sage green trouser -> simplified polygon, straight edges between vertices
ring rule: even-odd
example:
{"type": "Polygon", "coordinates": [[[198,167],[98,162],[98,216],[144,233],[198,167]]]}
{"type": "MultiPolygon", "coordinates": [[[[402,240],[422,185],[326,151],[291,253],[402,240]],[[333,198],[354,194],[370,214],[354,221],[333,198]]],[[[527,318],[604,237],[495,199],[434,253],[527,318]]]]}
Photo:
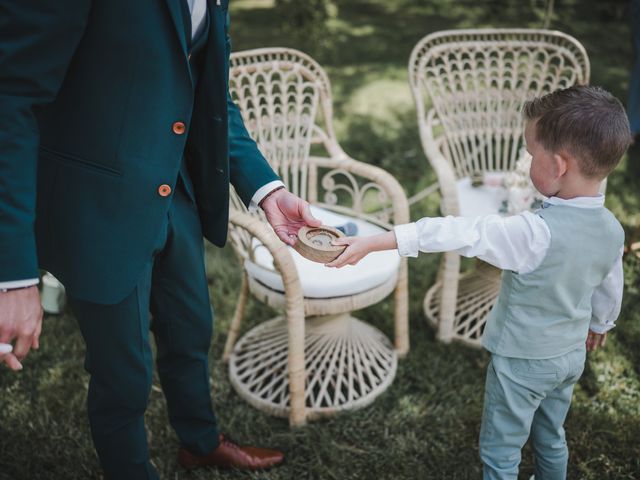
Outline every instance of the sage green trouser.
{"type": "Polygon", "coordinates": [[[558,480],[566,478],[568,454],[563,425],[570,405],[574,385],[580,377],[584,368],[586,350],[582,347],[559,357],[549,359],[533,360],[503,357],[493,353],[487,372],[483,413],[480,437],[480,454],[483,464],[483,479],[517,479],[522,448],[530,435],[535,455],[535,480],[558,480]]]}

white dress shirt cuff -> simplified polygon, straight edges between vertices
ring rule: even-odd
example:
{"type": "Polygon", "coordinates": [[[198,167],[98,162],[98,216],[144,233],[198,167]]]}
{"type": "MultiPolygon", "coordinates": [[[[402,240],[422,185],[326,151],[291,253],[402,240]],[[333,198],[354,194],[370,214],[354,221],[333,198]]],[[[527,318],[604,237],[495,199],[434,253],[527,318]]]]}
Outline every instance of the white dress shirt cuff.
{"type": "Polygon", "coordinates": [[[16,281],[0,282],[0,290],[7,289],[21,288],[39,284],[39,278],[34,278],[32,279],[18,280],[16,281]]]}
{"type": "Polygon", "coordinates": [[[596,323],[591,323],[589,329],[594,332],[598,334],[603,334],[607,332],[612,329],[615,325],[614,324],[608,325],[604,325],[596,323]]]}
{"type": "Polygon", "coordinates": [[[276,189],[281,187],[285,187],[284,183],[279,180],[275,180],[266,184],[257,190],[254,194],[249,205],[249,211],[253,213],[258,210],[260,202],[270,193],[276,189]]]}
{"type": "Polygon", "coordinates": [[[417,257],[419,252],[419,244],[418,233],[416,223],[410,223],[408,224],[398,225],[394,227],[394,231],[396,238],[398,249],[399,256],[417,257]]]}

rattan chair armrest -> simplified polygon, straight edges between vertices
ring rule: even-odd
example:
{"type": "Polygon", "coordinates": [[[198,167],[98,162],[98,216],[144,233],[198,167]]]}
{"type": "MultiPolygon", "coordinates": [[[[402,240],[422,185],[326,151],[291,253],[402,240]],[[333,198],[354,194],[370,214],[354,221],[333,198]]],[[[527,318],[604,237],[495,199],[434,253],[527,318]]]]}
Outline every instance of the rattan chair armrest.
{"type": "Polygon", "coordinates": [[[403,224],[409,222],[409,206],[406,194],[399,182],[392,175],[382,168],[354,159],[350,157],[340,149],[337,156],[331,157],[310,157],[310,161],[318,167],[325,168],[340,168],[345,170],[356,176],[363,178],[380,187],[381,190],[385,192],[391,203],[390,210],[393,214],[393,224],[403,224]]]}
{"type": "Polygon", "coordinates": [[[289,421],[291,426],[300,426],[306,423],[305,394],[305,375],[304,342],[305,334],[304,299],[302,287],[299,278],[292,256],[288,248],[262,220],[244,212],[231,210],[229,220],[231,224],[247,231],[251,235],[259,240],[269,251],[273,258],[275,267],[281,274],[285,292],[285,311],[288,324],[289,337],[288,342],[288,367],[290,396],[291,400],[289,421]]]}
{"type": "Polygon", "coordinates": [[[303,296],[301,284],[298,275],[292,256],[288,248],[265,223],[265,222],[256,217],[244,212],[231,210],[229,219],[230,223],[247,231],[251,235],[260,241],[273,257],[275,268],[281,273],[286,292],[299,298],[301,303],[303,300],[303,296]]]}
{"type": "Polygon", "coordinates": [[[443,215],[459,215],[459,207],[458,196],[456,186],[456,176],[451,164],[443,155],[433,135],[433,129],[430,121],[429,124],[420,124],[420,130],[423,149],[429,162],[436,174],[442,199],[441,204],[441,211],[443,215]]]}

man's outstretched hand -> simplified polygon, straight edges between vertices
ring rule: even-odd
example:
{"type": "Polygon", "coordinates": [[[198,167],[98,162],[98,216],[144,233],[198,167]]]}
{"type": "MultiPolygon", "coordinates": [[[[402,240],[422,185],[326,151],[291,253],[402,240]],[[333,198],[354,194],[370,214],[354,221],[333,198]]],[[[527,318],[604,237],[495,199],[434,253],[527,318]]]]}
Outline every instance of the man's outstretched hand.
{"type": "Polygon", "coordinates": [[[13,343],[13,351],[9,353],[0,353],[0,363],[4,363],[11,369],[15,371],[22,369],[21,361],[27,356],[31,348],[38,349],[41,330],[43,313],[37,286],[3,292],[0,292],[0,343],[7,344],[13,343]]]}
{"type": "Polygon", "coordinates": [[[292,246],[297,242],[297,234],[300,228],[306,225],[313,227],[319,227],[322,223],[321,221],[312,216],[308,203],[285,189],[282,188],[271,193],[259,204],[265,213],[267,219],[275,231],[278,237],[285,243],[292,246]]]}

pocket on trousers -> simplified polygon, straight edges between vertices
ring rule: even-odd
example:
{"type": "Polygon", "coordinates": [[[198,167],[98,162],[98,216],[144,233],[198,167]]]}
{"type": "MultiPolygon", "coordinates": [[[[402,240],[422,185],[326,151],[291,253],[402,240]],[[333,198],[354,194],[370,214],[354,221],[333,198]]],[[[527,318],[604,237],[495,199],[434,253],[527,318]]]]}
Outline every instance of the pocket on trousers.
{"type": "Polygon", "coordinates": [[[548,360],[511,359],[511,367],[513,374],[523,379],[542,380],[547,380],[551,381],[559,379],[559,368],[548,360]]]}

